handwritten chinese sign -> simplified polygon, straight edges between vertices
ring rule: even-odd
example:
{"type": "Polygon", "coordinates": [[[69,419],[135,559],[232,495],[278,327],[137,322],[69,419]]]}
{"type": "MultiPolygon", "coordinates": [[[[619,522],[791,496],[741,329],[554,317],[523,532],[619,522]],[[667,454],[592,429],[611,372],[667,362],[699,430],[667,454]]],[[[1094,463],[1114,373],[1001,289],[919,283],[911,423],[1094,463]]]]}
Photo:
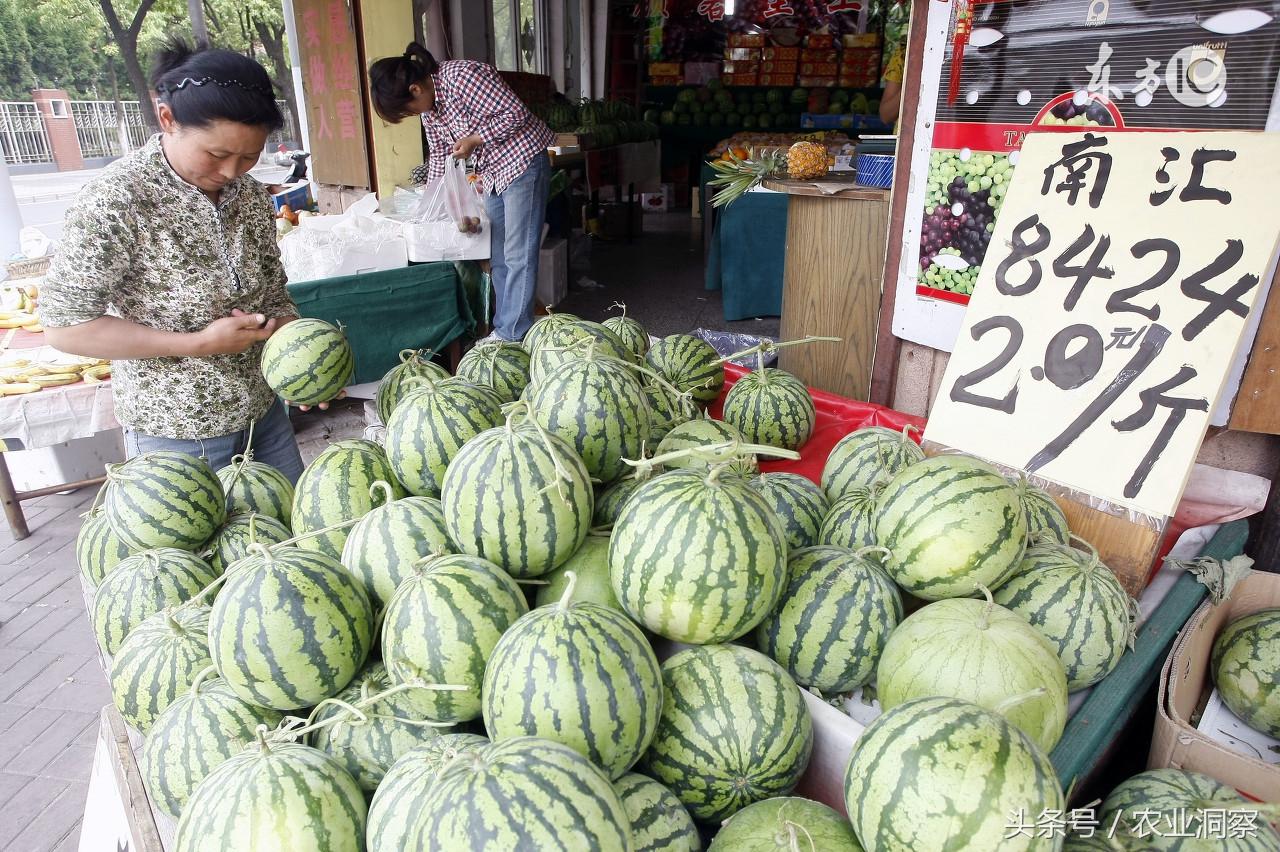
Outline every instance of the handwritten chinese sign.
{"type": "Polygon", "coordinates": [[[1280,233],[1280,222],[1271,213],[1280,177],[1280,137],[1234,132],[1124,134],[1096,131],[1077,134],[1047,133],[1028,136],[928,426],[926,438],[1158,517],[1173,515],[1280,233]]]}
{"type": "Polygon", "coordinates": [[[346,0],[298,0],[295,4],[299,23],[304,87],[306,97],[315,177],[320,183],[354,187],[371,187],[365,141],[365,120],[360,98],[360,69],[354,28],[346,0]]]}

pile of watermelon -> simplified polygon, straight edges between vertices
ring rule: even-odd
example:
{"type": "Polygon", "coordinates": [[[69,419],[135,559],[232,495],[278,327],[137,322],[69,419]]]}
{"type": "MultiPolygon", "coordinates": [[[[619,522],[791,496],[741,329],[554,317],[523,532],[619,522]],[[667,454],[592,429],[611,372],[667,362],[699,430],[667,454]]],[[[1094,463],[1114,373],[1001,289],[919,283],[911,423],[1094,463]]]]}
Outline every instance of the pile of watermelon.
{"type": "MultiPolygon", "coordinates": [[[[378,402],[387,424],[386,442],[336,441],[308,467],[296,485],[248,456],[217,472],[200,459],[169,453],[145,454],[111,470],[101,505],[88,514],[76,546],[84,581],[95,588],[94,628],[112,663],[112,693],[125,718],[146,737],[141,761],[154,804],[178,819],[177,849],[693,849],[727,820],[718,848],[804,848],[805,837],[831,849],[941,848],[953,825],[966,824],[976,848],[996,848],[1010,812],[1061,809],[1063,796],[1045,756],[1065,724],[1067,691],[1098,681],[1114,667],[1130,636],[1130,602],[1096,554],[1073,546],[1063,513],[1046,493],[965,455],[925,457],[912,435],[875,427],[851,433],[832,450],[819,484],[789,473],[759,473],[758,458],[793,455],[815,430],[814,399],[794,376],[771,367],[747,375],[724,394],[723,421],[704,410],[724,392],[724,358],[689,334],[654,340],[626,314],[598,323],[557,313],[537,321],[522,343],[484,343],[467,353],[452,376],[413,352],[385,377],[378,402]],[[832,698],[874,683],[884,712],[857,744],[846,778],[849,819],[788,796],[807,768],[814,730],[802,689],[832,698]]],[[[316,333],[273,364],[300,383],[307,363],[333,360],[316,333]]]]}

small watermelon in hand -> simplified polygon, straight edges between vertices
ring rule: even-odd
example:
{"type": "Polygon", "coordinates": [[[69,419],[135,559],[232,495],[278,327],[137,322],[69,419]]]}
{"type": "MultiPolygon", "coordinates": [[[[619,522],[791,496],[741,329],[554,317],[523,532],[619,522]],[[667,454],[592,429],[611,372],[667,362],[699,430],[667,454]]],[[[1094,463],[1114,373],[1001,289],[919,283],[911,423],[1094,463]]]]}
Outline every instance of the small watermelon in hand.
{"type": "Polygon", "coordinates": [[[314,405],[332,400],[347,386],[354,372],[354,355],[346,337],[340,329],[322,320],[311,318],[301,318],[288,323],[273,333],[264,344],[261,361],[263,375],[269,386],[284,400],[299,405],[314,405]]]}

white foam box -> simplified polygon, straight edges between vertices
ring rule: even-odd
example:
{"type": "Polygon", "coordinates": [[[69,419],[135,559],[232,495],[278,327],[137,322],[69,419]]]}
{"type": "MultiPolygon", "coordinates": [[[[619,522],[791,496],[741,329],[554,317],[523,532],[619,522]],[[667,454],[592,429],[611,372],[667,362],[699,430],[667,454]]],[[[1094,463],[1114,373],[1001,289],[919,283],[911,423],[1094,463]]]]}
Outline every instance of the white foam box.
{"type": "Polygon", "coordinates": [[[554,307],[567,296],[568,264],[568,244],[566,239],[559,237],[543,241],[540,252],[536,290],[536,299],[545,306],[554,307]]]}
{"type": "Polygon", "coordinates": [[[122,430],[118,428],[39,449],[11,451],[4,453],[16,491],[26,491],[80,481],[103,475],[105,464],[123,462],[125,455],[122,430]]]}
{"type": "Polygon", "coordinates": [[[648,213],[661,213],[668,212],[672,209],[674,202],[674,187],[670,184],[662,184],[662,191],[654,193],[642,193],[640,197],[642,210],[648,213]]]}

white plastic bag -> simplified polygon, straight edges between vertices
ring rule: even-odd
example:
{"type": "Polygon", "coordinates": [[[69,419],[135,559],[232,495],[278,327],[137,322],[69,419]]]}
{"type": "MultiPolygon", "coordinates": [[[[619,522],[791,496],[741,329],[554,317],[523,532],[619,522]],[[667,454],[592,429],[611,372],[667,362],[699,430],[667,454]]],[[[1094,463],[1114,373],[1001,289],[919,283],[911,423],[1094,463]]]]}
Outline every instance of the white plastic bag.
{"type": "Polygon", "coordinates": [[[403,220],[409,260],[413,262],[480,260],[490,258],[489,221],[481,198],[467,181],[465,167],[461,161],[449,157],[443,176],[425,185],[411,214],[403,220]]]}

